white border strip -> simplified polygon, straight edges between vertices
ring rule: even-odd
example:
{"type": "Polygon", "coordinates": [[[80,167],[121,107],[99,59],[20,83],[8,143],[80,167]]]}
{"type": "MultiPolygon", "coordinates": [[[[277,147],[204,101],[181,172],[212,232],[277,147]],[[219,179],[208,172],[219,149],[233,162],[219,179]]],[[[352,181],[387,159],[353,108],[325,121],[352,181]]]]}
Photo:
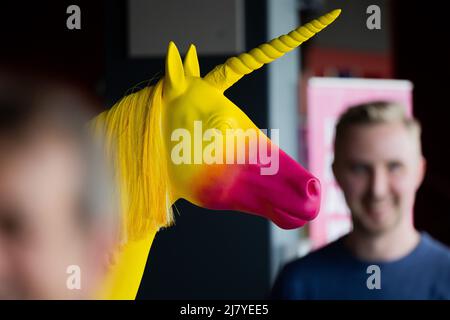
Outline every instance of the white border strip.
{"type": "Polygon", "coordinates": [[[309,79],[309,85],[320,87],[330,87],[349,88],[347,87],[356,88],[354,87],[363,88],[374,88],[398,90],[413,90],[413,83],[408,80],[378,79],[356,78],[349,78],[327,77],[313,77],[309,79]]]}

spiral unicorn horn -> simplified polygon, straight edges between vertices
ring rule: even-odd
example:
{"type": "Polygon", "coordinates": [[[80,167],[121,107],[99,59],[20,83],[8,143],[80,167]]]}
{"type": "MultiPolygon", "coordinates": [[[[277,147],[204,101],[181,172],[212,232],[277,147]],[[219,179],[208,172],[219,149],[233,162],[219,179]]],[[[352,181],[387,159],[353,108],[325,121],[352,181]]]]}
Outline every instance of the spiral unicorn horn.
{"type": "Polygon", "coordinates": [[[306,24],[294,30],[287,34],[274,39],[267,43],[261,45],[247,53],[243,53],[236,57],[229,58],[224,64],[216,66],[212,71],[205,76],[205,80],[209,82],[221,90],[224,91],[230,87],[245,75],[250,73],[275,60],[299,46],[333,22],[341,13],[341,9],[336,9],[325,15],[306,24]]]}
{"type": "Polygon", "coordinates": [[[311,37],[336,19],[341,10],[336,10],[251,51],[229,59],[202,78],[195,48],[192,44],[183,63],[174,42],[169,44],[166,60],[165,75],[157,84],[126,96],[110,109],[93,120],[94,130],[105,138],[107,155],[115,169],[120,201],[123,244],[118,254],[117,263],[111,268],[100,297],[120,299],[135,299],[154,237],[159,228],[172,225],[174,220],[171,205],[178,199],[183,198],[201,207],[217,210],[233,210],[258,215],[269,219],[282,228],[289,229],[300,227],[317,216],[320,203],[320,185],[318,180],[280,149],[231,101],[224,96],[223,92],[243,76],[283,55],[311,37]],[[252,152],[252,133],[256,133],[258,142],[256,151],[269,150],[271,155],[277,155],[277,170],[269,174],[261,174],[268,166],[259,152],[256,157],[252,152]],[[239,149],[233,139],[229,139],[229,129],[241,130],[247,134],[241,142],[244,150],[242,154],[249,161],[237,162],[227,160],[239,158],[239,149]],[[199,127],[206,133],[202,136],[197,134],[199,127]],[[203,146],[207,131],[209,144],[203,146]],[[201,147],[197,150],[192,145],[201,147]]]}

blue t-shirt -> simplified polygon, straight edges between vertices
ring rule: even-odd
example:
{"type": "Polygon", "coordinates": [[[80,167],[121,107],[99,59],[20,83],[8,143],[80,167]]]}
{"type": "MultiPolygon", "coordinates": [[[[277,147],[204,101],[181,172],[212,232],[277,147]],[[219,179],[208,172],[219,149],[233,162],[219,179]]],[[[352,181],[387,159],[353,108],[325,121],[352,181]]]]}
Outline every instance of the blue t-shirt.
{"type": "Polygon", "coordinates": [[[345,246],[342,238],[302,258],[296,260],[286,265],[278,276],[271,294],[272,299],[302,300],[307,299],[450,299],[450,250],[427,234],[422,232],[420,241],[413,251],[401,259],[390,262],[364,262],[353,256],[345,246]],[[379,266],[379,271],[367,268],[372,265],[379,266]],[[376,272],[380,277],[375,280],[376,272]]]}

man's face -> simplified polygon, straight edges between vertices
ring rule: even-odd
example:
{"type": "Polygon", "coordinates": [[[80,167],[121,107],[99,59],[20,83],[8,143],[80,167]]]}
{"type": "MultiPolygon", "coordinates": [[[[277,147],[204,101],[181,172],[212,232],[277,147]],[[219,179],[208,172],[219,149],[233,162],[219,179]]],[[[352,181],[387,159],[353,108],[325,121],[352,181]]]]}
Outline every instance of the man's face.
{"type": "Polygon", "coordinates": [[[336,152],[333,169],[337,180],[344,193],[348,205],[352,213],[354,228],[370,234],[379,234],[391,230],[397,226],[405,219],[411,219],[410,214],[414,205],[415,194],[423,179],[425,168],[425,162],[420,153],[417,138],[401,123],[382,123],[384,124],[361,125],[353,125],[348,128],[336,152]]]}
{"type": "Polygon", "coordinates": [[[0,299],[51,299],[80,298],[85,296],[101,272],[97,247],[96,243],[90,243],[93,239],[77,220],[77,215],[80,211],[79,192],[82,181],[82,165],[75,148],[65,141],[44,137],[27,145],[13,149],[5,146],[0,146],[0,299]],[[67,286],[68,277],[74,272],[67,274],[69,265],[78,265],[81,271],[81,290],[69,290],[67,286]]]}

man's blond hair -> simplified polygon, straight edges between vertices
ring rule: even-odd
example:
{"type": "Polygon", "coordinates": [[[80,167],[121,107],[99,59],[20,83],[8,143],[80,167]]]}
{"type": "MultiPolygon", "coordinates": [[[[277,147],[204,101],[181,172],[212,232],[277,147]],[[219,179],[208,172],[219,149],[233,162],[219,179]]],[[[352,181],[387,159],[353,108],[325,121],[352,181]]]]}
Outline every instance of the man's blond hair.
{"type": "Polygon", "coordinates": [[[399,103],[386,101],[376,101],[352,106],[343,113],[339,118],[336,127],[334,147],[335,154],[344,139],[348,128],[355,125],[369,125],[391,123],[402,123],[405,127],[417,141],[419,150],[421,150],[421,143],[420,139],[421,131],[421,125],[415,118],[407,116],[405,107],[399,103]]]}

